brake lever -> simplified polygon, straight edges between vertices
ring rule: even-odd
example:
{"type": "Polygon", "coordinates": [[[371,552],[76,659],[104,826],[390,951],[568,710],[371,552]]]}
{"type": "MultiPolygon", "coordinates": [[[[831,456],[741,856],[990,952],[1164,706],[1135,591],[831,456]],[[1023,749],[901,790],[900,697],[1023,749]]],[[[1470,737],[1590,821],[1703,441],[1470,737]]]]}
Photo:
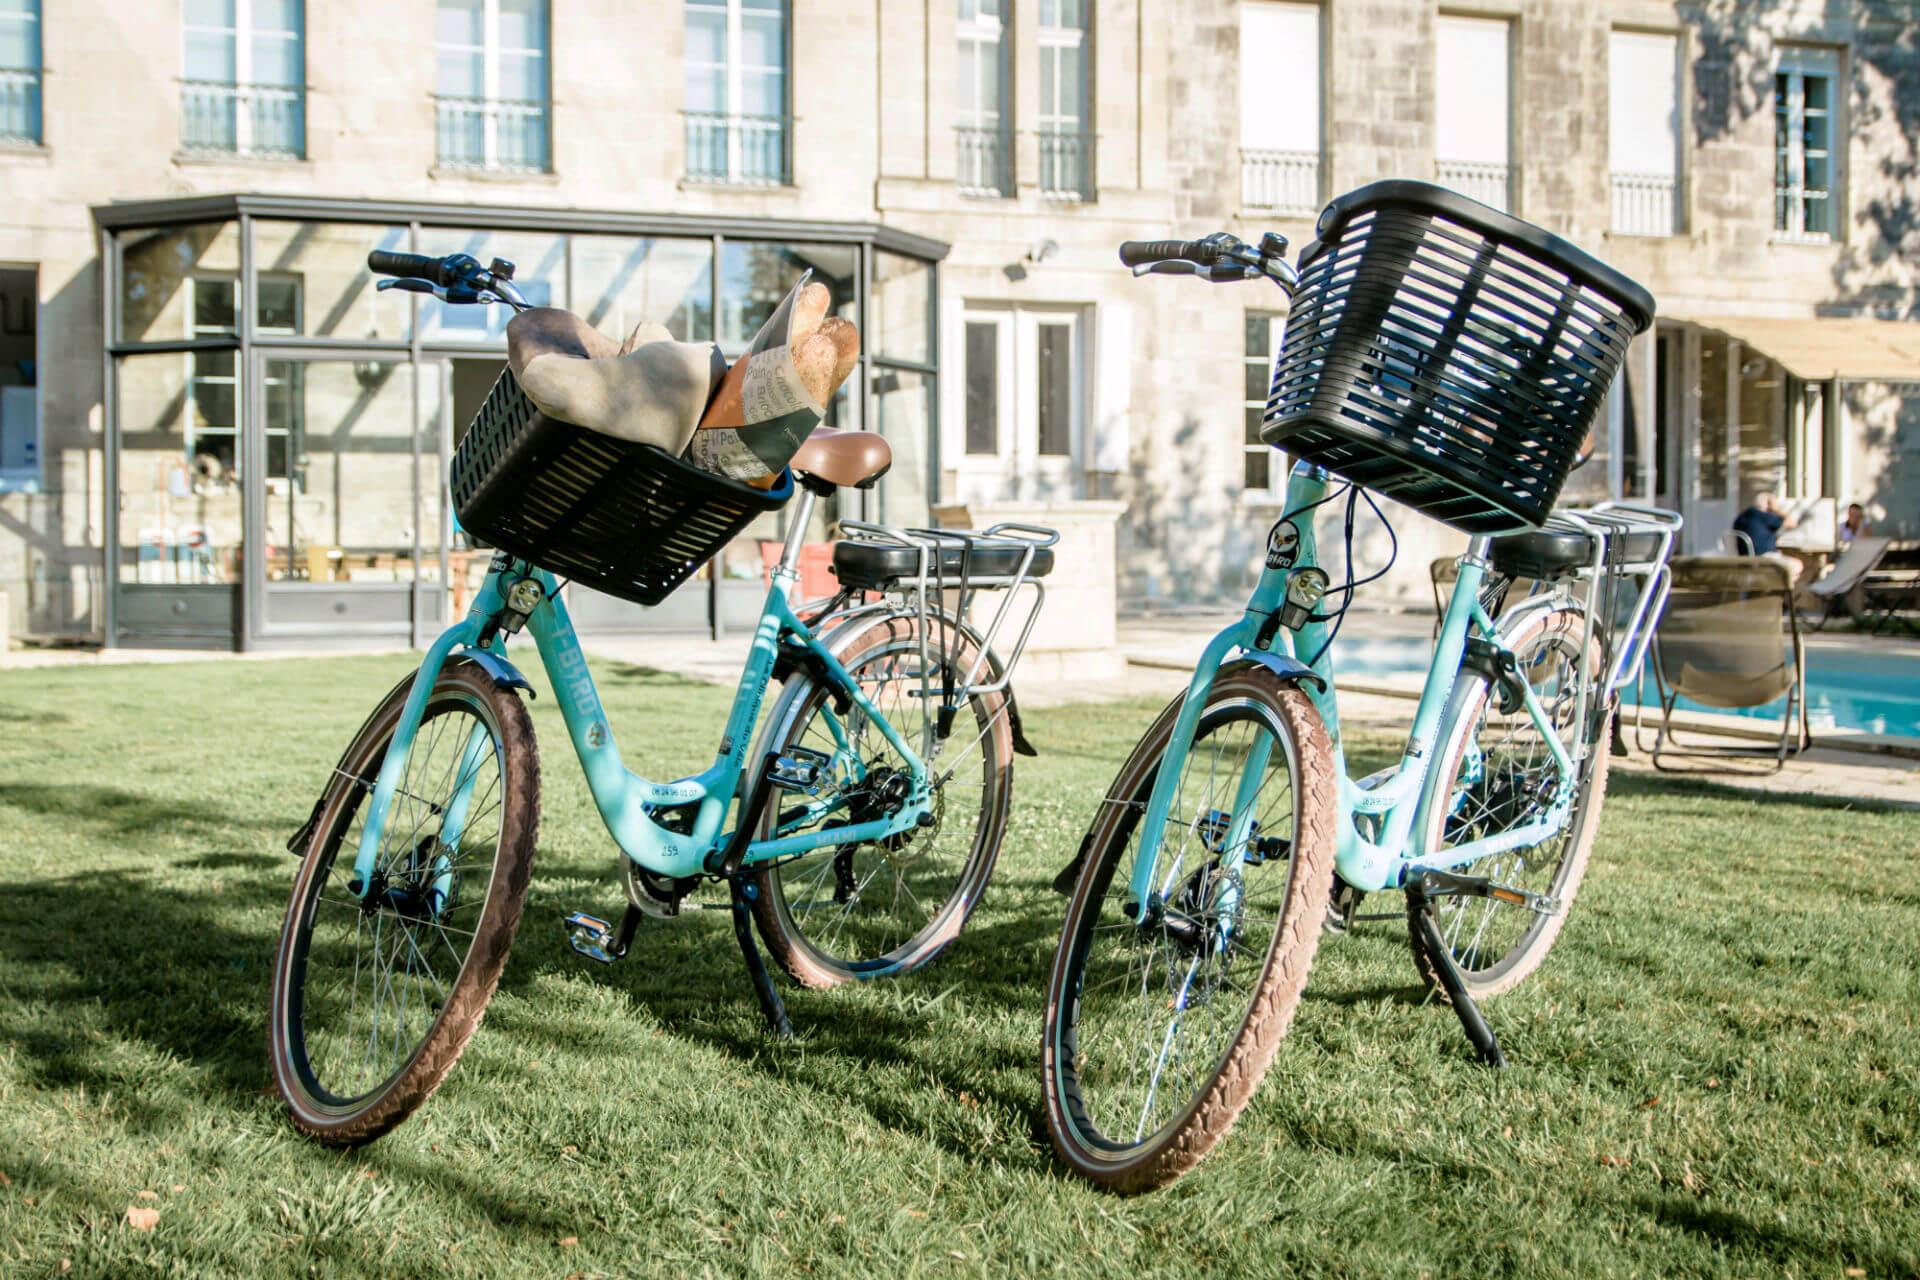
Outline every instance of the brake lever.
{"type": "Polygon", "coordinates": [[[437,294],[436,286],[424,279],[407,277],[380,278],[376,283],[376,290],[382,292],[392,289],[429,294],[437,294]]]}
{"type": "Polygon", "coordinates": [[[1201,273],[1201,269],[1195,264],[1183,259],[1166,259],[1134,267],[1131,272],[1137,277],[1147,274],[1196,275],[1201,273]]]}

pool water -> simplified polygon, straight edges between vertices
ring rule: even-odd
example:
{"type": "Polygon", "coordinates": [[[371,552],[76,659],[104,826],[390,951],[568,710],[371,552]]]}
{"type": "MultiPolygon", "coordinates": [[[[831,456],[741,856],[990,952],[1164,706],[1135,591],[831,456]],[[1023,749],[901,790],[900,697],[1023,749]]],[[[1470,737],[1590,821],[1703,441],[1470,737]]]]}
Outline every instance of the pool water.
{"type": "MultiPolygon", "coordinates": [[[[1814,731],[1838,729],[1920,738],[1920,649],[1896,644],[1876,644],[1872,637],[1849,638],[1840,642],[1816,642],[1807,648],[1807,693],[1809,721],[1814,731]]],[[[1340,674],[1415,688],[1424,673],[1431,653],[1431,641],[1423,635],[1340,637],[1335,670],[1340,674]]],[[[1776,721],[1784,714],[1785,699],[1761,707],[1738,709],[1704,707],[1682,697],[1677,704],[1679,709],[1776,721]]],[[[1650,708],[1659,705],[1650,668],[1638,699],[1650,708]]],[[[1634,704],[1637,690],[1628,688],[1624,701],[1634,704]]]]}

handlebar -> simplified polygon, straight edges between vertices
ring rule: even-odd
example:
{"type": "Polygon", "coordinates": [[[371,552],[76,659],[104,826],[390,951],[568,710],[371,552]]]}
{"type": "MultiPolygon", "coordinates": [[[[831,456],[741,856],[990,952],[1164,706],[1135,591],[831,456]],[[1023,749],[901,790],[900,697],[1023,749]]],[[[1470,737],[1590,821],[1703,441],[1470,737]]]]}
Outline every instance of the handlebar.
{"type": "Polygon", "coordinates": [[[378,290],[396,289],[436,296],[446,302],[460,304],[501,302],[520,312],[532,306],[513,282],[514,263],[496,257],[487,267],[468,254],[458,253],[439,258],[416,254],[374,250],[367,255],[367,266],[376,274],[389,277],[378,282],[378,290]]]}
{"type": "Polygon", "coordinates": [[[1202,266],[1211,266],[1220,260],[1225,247],[1220,241],[1210,238],[1193,240],[1125,241],[1119,247],[1119,260],[1128,267],[1136,267],[1157,261],[1182,260],[1202,266]]]}
{"type": "Polygon", "coordinates": [[[424,279],[436,285],[445,286],[456,282],[458,277],[448,270],[448,260],[416,254],[374,250],[367,255],[367,267],[376,274],[424,279]]]}

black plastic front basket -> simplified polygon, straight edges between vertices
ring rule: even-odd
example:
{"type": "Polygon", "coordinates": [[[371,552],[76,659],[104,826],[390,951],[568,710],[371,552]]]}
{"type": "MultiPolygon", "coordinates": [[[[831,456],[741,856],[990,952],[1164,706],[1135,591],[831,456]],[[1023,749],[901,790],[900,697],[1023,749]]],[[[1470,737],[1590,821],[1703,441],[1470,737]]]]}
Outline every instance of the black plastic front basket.
{"type": "Polygon", "coordinates": [[[1329,204],[1299,262],[1302,283],[1289,316],[1261,435],[1266,442],[1469,533],[1500,533],[1540,525],[1549,514],[1634,336],[1652,324],[1654,301],[1638,284],[1549,233],[1439,187],[1408,180],[1370,184],[1329,204]]]}
{"type": "Polygon", "coordinates": [[[509,371],[503,371],[453,457],[450,478],[451,496],[463,528],[476,538],[584,586],[646,605],[657,604],[761,514],[780,508],[792,494],[792,475],[785,472],[771,490],[757,490],[701,469],[654,446],[628,442],[547,417],[537,410],[509,371]]]}

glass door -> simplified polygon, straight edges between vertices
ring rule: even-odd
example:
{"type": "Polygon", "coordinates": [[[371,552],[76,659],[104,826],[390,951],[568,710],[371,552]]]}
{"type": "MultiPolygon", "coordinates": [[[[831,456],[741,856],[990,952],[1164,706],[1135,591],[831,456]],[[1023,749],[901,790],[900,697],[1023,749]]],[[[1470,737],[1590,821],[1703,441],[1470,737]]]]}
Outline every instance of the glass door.
{"type": "Polygon", "coordinates": [[[1085,410],[1082,312],[1075,310],[997,310],[985,308],[965,311],[962,350],[965,403],[956,475],[960,502],[1045,501],[1079,498],[1085,410]]]}
{"type": "Polygon", "coordinates": [[[264,605],[259,630],[262,637],[334,635],[344,639],[380,637],[413,644],[440,624],[444,611],[444,557],[439,379],[396,354],[292,352],[278,349],[254,354],[253,395],[262,464],[264,605]]]}

